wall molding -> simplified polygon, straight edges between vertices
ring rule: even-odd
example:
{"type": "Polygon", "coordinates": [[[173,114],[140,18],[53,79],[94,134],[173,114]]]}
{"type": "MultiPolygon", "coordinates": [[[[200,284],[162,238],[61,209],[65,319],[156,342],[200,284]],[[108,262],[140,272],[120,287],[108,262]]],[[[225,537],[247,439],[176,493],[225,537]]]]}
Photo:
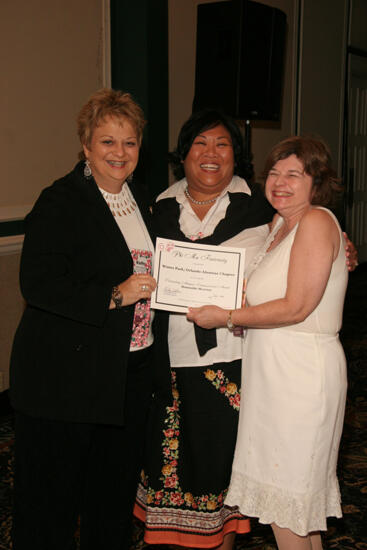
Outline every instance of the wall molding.
{"type": "Polygon", "coordinates": [[[0,256],[2,256],[20,253],[23,245],[24,235],[16,235],[14,236],[0,237],[0,256]]]}
{"type": "Polygon", "coordinates": [[[5,207],[0,207],[0,222],[6,222],[23,220],[30,211],[34,205],[28,204],[25,205],[20,205],[5,207]]]}

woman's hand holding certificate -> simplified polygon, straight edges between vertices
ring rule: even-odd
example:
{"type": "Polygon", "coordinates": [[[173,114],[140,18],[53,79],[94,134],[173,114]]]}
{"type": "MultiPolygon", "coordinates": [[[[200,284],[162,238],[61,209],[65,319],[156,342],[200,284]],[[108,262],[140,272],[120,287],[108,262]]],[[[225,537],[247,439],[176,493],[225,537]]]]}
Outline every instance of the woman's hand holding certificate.
{"type": "Polygon", "coordinates": [[[228,309],[233,309],[241,307],[245,253],[245,249],[200,244],[157,238],[154,272],[154,277],[157,282],[157,287],[151,298],[151,308],[186,313],[191,306],[196,307],[204,305],[215,305],[228,309]]]}

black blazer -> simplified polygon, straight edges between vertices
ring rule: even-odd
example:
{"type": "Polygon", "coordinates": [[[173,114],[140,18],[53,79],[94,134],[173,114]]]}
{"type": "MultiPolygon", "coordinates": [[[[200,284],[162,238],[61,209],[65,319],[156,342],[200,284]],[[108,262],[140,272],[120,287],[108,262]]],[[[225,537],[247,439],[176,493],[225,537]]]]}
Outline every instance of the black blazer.
{"type": "MultiPolygon", "coordinates": [[[[27,305],[14,339],[10,371],[10,395],[13,408],[32,416],[80,422],[123,424],[124,395],[129,347],[133,321],[134,305],[115,310],[108,310],[112,287],[127,279],[133,272],[132,258],[123,236],[93,178],[86,180],[83,175],[83,163],[78,163],[73,171],[43,191],[26,220],[26,230],[21,262],[20,280],[22,292],[27,305]]],[[[147,227],[151,233],[150,215],[143,191],[138,185],[131,184],[131,189],[147,227]]]]}

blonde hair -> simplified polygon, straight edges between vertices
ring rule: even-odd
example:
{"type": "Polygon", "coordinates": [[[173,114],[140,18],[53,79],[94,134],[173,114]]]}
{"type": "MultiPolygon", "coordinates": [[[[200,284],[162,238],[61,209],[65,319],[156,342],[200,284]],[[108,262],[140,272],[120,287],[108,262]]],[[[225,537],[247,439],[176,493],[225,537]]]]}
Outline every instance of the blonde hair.
{"type": "MultiPolygon", "coordinates": [[[[77,118],[77,128],[79,137],[81,144],[89,149],[93,133],[96,127],[103,123],[106,118],[110,117],[118,119],[127,119],[136,131],[138,141],[140,146],[142,140],[143,130],[146,123],[143,112],[140,106],[135,102],[130,94],[121,91],[108,88],[102,88],[91,95],[87,102],[80,111],[77,118]]],[[[80,153],[81,158],[85,158],[84,152],[80,153]]]]}

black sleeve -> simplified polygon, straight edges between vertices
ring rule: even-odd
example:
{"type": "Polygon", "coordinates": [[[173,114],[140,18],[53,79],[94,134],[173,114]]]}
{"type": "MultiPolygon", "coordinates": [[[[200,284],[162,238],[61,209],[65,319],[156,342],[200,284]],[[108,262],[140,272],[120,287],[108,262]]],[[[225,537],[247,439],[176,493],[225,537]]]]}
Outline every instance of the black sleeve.
{"type": "Polygon", "coordinates": [[[103,324],[109,307],[111,291],[111,285],[100,278],[89,276],[86,268],[83,275],[78,265],[78,251],[75,244],[79,215],[71,193],[61,186],[53,185],[42,192],[31,213],[27,216],[25,225],[26,229],[21,261],[20,278],[22,294],[29,305],[76,321],[98,326],[103,324]]]}
{"type": "Polygon", "coordinates": [[[271,222],[276,211],[271,205],[266,198],[260,184],[255,183],[251,185],[252,199],[251,210],[256,216],[256,225],[262,225],[271,222]]]}

